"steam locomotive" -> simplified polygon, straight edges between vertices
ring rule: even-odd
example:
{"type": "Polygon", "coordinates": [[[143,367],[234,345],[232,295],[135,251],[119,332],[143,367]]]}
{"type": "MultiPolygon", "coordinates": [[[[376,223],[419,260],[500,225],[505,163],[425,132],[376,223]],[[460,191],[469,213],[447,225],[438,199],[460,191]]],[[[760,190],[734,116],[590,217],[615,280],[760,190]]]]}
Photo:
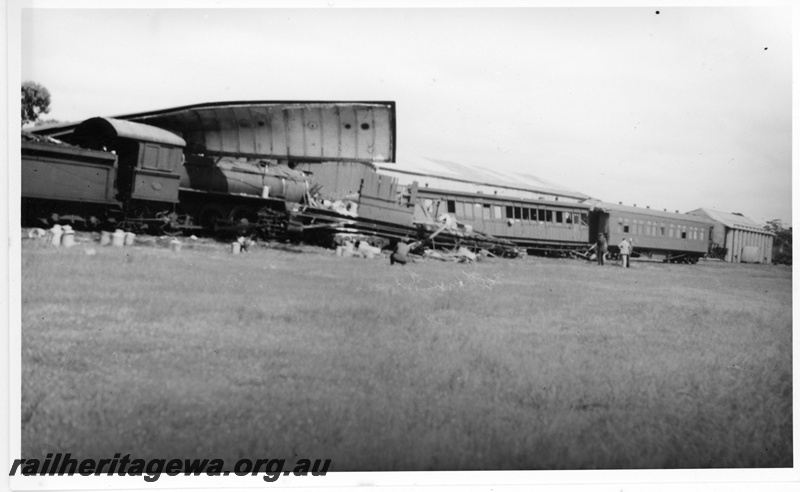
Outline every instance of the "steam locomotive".
{"type": "Polygon", "coordinates": [[[139,123],[109,118],[92,118],[77,125],[70,139],[73,146],[29,134],[22,142],[22,217],[25,224],[46,225],[51,222],[76,221],[87,227],[111,226],[159,232],[212,229],[219,223],[267,220],[270,227],[285,227],[285,221],[274,220],[285,212],[287,203],[301,201],[308,188],[308,182],[303,174],[273,160],[250,161],[225,157],[215,158],[184,154],[185,140],[167,131],[139,123]]]}

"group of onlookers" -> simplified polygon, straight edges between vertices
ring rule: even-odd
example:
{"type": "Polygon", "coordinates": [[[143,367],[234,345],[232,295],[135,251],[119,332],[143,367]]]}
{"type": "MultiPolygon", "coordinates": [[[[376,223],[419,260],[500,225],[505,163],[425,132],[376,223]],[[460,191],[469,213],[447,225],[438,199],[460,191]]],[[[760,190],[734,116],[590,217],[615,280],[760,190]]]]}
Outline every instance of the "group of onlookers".
{"type": "MultiPolygon", "coordinates": [[[[599,233],[598,240],[589,250],[595,250],[597,262],[600,266],[604,265],[605,256],[608,250],[608,242],[605,233],[599,233]]],[[[627,239],[623,238],[623,240],[619,243],[618,248],[619,248],[622,261],[622,268],[630,268],[630,255],[632,254],[633,248],[632,244],[634,240],[631,238],[627,239]]]]}

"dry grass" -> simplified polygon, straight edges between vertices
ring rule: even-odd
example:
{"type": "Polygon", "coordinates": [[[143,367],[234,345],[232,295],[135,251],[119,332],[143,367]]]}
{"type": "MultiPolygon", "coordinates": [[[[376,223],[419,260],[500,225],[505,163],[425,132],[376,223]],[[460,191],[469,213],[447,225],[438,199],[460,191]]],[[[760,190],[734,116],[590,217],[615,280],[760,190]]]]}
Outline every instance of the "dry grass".
{"type": "Polygon", "coordinates": [[[707,263],[693,266],[637,263],[629,270],[570,260],[499,260],[470,265],[430,262],[390,267],[388,261],[341,258],[321,249],[299,253],[262,248],[245,255],[231,256],[223,246],[204,245],[175,254],[163,248],[99,249],[89,257],[81,247],[65,250],[38,247],[26,240],[22,258],[22,456],[31,457],[55,451],[104,458],[120,452],[142,457],[220,457],[225,459],[304,456],[333,458],[332,470],[584,469],[605,468],[783,467],[792,465],[791,272],[790,268],[707,263]]]}

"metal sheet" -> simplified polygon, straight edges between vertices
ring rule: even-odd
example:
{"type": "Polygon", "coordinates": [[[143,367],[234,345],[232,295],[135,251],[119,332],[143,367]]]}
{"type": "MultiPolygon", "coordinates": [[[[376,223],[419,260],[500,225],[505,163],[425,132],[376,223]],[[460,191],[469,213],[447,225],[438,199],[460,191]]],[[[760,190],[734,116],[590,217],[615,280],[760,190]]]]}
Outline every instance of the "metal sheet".
{"type": "Polygon", "coordinates": [[[190,151],[212,154],[247,157],[318,161],[351,160],[370,162],[395,162],[395,102],[287,102],[247,101],[239,102],[204,104],[122,116],[117,118],[162,128],[183,137],[190,151]]]}

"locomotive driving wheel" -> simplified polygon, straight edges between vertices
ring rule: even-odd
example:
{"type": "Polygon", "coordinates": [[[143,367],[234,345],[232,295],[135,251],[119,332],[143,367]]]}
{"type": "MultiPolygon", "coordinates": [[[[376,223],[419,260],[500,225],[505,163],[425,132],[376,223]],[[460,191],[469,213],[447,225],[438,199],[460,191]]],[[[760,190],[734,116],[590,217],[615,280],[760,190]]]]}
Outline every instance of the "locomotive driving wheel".
{"type": "Polygon", "coordinates": [[[245,205],[237,205],[230,212],[228,218],[231,222],[238,223],[245,225],[257,223],[259,218],[257,213],[252,207],[245,205]]]}
{"type": "Polygon", "coordinates": [[[218,204],[208,204],[203,207],[198,215],[198,223],[205,229],[211,231],[215,230],[217,226],[217,222],[223,219],[226,215],[222,206],[218,204]]]}

